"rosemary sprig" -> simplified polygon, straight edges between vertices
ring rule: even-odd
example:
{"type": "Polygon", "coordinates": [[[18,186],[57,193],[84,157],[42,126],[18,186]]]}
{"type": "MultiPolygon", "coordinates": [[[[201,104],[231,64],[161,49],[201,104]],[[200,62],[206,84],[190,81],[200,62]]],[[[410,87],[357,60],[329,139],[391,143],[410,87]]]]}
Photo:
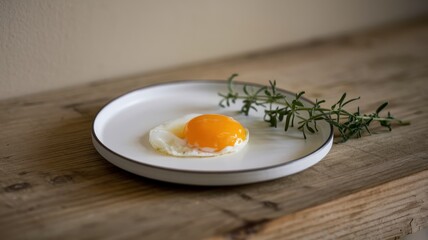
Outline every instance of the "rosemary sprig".
{"type": "Polygon", "coordinates": [[[257,111],[257,107],[264,107],[264,121],[268,122],[273,127],[277,127],[279,122],[285,121],[284,131],[287,131],[290,127],[294,127],[295,119],[297,119],[297,128],[302,131],[305,140],[308,133],[314,133],[318,131],[317,124],[318,121],[326,121],[339,131],[343,143],[353,137],[361,137],[364,132],[371,134],[369,127],[373,122],[378,122],[381,126],[386,128],[391,131],[392,122],[401,125],[408,125],[408,122],[397,119],[388,112],[386,116],[380,116],[381,111],[389,104],[385,102],[378,107],[375,112],[368,114],[361,114],[359,106],[355,112],[349,112],[343,108],[350,103],[360,99],[356,98],[348,99],[345,92],[338,101],[329,108],[322,107],[321,104],[325,103],[325,100],[316,100],[312,106],[305,106],[300,98],[306,93],[304,91],[297,93],[293,99],[288,100],[276,87],[276,81],[269,81],[269,86],[263,86],[256,90],[250,89],[245,84],[243,90],[244,94],[240,94],[234,90],[234,79],[239,74],[232,74],[228,80],[228,93],[218,93],[222,98],[219,104],[222,107],[228,107],[232,104],[235,104],[238,99],[241,99],[243,104],[240,111],[247,116],[251,110],[257,111]]]}

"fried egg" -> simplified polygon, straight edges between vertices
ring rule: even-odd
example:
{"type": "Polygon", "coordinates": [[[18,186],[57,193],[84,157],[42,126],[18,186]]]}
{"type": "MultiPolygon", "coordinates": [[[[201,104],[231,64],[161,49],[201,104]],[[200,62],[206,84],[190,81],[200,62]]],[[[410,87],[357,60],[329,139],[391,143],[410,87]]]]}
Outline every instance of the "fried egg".
{"type": "Polygon", "coordinates": [[[149,141],[153,148],[159,151],[173,156],[184,157],[207,157],[216,156],[239,151],[248,143],[249,133],[247,129],[242,126],[239,122],[228,116],[216,114],[190,114],[174,120],[166,122],[152,129],[149,134],[149,141]]]}

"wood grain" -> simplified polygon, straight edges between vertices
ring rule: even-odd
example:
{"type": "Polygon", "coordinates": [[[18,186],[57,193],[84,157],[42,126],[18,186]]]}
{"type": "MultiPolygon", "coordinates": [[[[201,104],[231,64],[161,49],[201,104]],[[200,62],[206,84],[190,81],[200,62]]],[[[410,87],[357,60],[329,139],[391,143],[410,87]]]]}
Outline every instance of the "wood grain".
{"type": "Polygon", "coordinates": [[[244,239],[253,237],[268,238],[285,237],[288,229],[295,229],[294,235],[303,238],[329,237],[311,230],[303,230],[298,226],[309,216],[328,218],[326,222],[312,219],[306,226],[338,233],[338,237],[364,239],[372,235],[381,238],[399,237],[409,232],[409,219],[413,218],[418,227],[427,227],[426,207],[416,203],[426,200],[426,171],[428,167],[428,94],[428,18],[422,20],[357,34],[259,53],[121,79],[108,79],[90,84],[0,101],[0,238],[5,239],[183,239],[197,239],[213,237],[244,239]],[[324,160],[303,172],[277,180],[258,184],[230,187],[195,187],[163,183],[136,176],[114,167],[99,156],[92,146],[90,136],[91,123],[97,111],[111,99],[133,89],[154,83],[185,79],[224,79],[234,72],[239,72],[241,81],[265,83],[270,79],[276,79],[280,87],[293,91],[305,90],[310,98],[325,98],[331,103],[346,91],[349,96],[362,96],[359,104],[363,110],[371,110],[387,99],[390,103],[389,110],[397,116],[413,122],[410,126],[394,128],[392,132],[378,130],[372,136],[335,145],[324,160]],[[394,218],[384,215],[383,199],[388,199],[394,218]],[[368,226],[363,232],[354,227],[368,226]],[[359,204],[366,205],[353,209],[359,204]]]}
{"type": "Polygon", "coordinates": [[[221,239],[309,239],[397,239],[428,227],[428,174],[428,170],[413,175],[362,191],[313,207],[261,224],[251,230],[245,229],[237,229],[225,235],[211,238],[210,240],[221,239]]]}

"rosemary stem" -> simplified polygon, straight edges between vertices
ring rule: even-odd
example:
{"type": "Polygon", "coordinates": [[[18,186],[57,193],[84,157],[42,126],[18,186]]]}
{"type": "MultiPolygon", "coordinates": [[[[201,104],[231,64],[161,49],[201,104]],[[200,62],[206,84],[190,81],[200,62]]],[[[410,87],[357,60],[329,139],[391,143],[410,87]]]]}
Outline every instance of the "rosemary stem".
{"type": "Polygon", "coordinates": [[[285,126],[284,130],[287,131],[289,127],[293,127],[295,117],[300,120],[296,125],[297,128],[302,131],[304,139],[307,133],[314,133],[318,130],[317,125],[317,121],[325,121],[337,128],[341,135],[343,142],[353,137],[361,137],[364,130],[370,133],[368,126],[373,122],[379,122],[381,126],[391,130],[391,123],[395,122],[401,125],[406,125],[410,123],[395,118],[389,113],[384,117],[380,116],[380,112],[387,106],[387,102],[380,105],[375,112],[368,114],[361,114],[358,107],[356,112],[351,113],[345,110],[344,106],[354,101],[359,100],[359,98],[346,99],[346,93],[343,94],[339,101],[329,108],[320,107],[326,101],[322,100],[318,101],[311,106],[300,99],[305,92],[298,93],[294,98],[282,95],[276,90],[276,81],[269,81],[270,86],[261,87],[256,91],[248,91],[247,86],[243,86],[243,95],[234,90],[233,79],[238,74],[233,74],[228,81],[228,94],[218,93],[223,99],[219,102],[220,106],[225,107],[237,102],[235,100],[242,100],[243,104],[241,112],[248,116],[250,110],[257,110],[257,107],[265,108],[264,121],[269,122],[271,126],[276,127],[278,122],[283,122],[285,119],[285,126]],[[308,115],[300,115],[301,112],[306,112],[308,115]]]}

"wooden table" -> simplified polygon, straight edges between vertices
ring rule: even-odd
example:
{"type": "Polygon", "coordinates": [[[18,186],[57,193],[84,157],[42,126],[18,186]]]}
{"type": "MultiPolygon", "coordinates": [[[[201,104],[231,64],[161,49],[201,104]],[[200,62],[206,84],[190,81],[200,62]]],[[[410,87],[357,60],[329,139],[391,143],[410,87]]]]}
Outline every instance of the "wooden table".
{"type": "Polygon", "coordinates": [[[253,54],[121,79],[104,80],[85,85],[0,101],[0,239],[275,239],[395,239],[428,227],[428,18],[415,21],[366,32],[253,54]],[[266,84],[269,79],[276,79],[279,87],[294,91],[305,90],[309,99],[322,98],[332,103],[345,91],[350,96],[361,96],[361,110],[371,111],[384,100],[390,101],[389,110],[398,117],[411,121],[411,125],[395,127],[391,133],[379,130],[371,136],[334,145],[330,153],[318,164],[300,173],[274,181],[234,187],[199,187],[170,184],[151,180],[128,173],[108,163],[93,148],[90,135],[92,122],[97,111],[111,99],[128,91],[154,83],[185,79],[224,79],[234,72],[240,73],[239,80],[266,84]]]}

